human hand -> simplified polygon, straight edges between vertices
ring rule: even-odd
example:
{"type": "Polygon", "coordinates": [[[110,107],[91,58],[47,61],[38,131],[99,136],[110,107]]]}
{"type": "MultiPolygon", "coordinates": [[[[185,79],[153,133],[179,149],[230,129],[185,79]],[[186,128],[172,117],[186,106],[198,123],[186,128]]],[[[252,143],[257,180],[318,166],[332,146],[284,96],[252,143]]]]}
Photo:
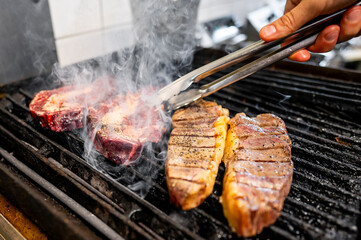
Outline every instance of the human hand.
{"type": "MultiPolygon", "coordinates": [[[[357,1],[351,0],[287,0],[283,16],[272,23],[262,28],[259,33],[260,38],[265,41],[272,41],[288,35],[294,32],[305,24],[319,15],[330,14],[348,6],[357,1]]],[[[331,25],[322,30],[314,44],[307,48],[308,50],[314,52],[327,52],[333,49],[336,43],[346,41],[360,34],[361,26],[361,6],[353,6],[345,12],[339,25],[331,25]]],[[[293,60],[302,62],[309,60],[310,54],[305,48],[292,54],[289,58],[293,60]]]]}

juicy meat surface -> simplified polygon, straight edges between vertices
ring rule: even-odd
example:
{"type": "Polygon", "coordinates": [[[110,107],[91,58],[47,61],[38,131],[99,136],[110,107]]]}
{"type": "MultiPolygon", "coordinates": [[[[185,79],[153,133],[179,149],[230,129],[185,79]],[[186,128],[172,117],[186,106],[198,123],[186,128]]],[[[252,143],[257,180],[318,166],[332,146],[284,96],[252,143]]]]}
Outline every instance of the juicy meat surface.
{"type": "Polygon", "coordinates": [[[100,78],[88,85],[82,84],[83,85],[66,86],[51,90],[47,90],[41,91],[35,95],[29,106],[30,113],[35,120],[40,122],[42,126],[57,132],[69,131],[73,129],[82,128],[84,120],[84,112],[88,106],[95,105],[107,98],[113,93],[113,81],[109,78],[100,78]],[[98,89],[102,89],[101,93],[98,89]]]}
{"type": "Polygon", "coordinates": [[[219,165],[222,158],[225,145],[226,134],[228,125],[227,126],[229,112],[214,102],[210,102],[202,100],[187,107],[176,111],[172,118],[173,129],[171,133],[168,145],[168,155],[165,168],[167,184],[171,201],[184,210],[188,210],[199,206],[204,200],[212,192],[219,165]]]}
{"type": "Polygon", "coordinates": [[[292,180],[293,170],[293,163],[291,160],[291,142],[288,136],[284,122],[279,118],[271,114],[263,114],[259,115],[255,118],[249,118],[244,113],[240,113],[230,120],[230,129],[228,129],[225,152],[223,158],[226,168],[223,184],[223,192],[221,198],[224,213],[232,230],[240,236],[246,237],[255,235],[261,232],[263,228],[275,222],[279,216],[283,206],[284,201],[289,192],[292,180]]]}
{"type": "Polygon", "coordinates": [[[88,127],[91,139],[93,139],[96,149],[106,157],[117,164],[129,164],[138,159],[143,147],[146,142],[158,142],[161,138],[165,130],[165,126],[160,114],[161,109],[149,105],[141,99],[144,92],[140,91],[135,93],[130,93],[117,95],[108,101],[101,104],[99,107],[90,109],[88,117],[88,127]]]}

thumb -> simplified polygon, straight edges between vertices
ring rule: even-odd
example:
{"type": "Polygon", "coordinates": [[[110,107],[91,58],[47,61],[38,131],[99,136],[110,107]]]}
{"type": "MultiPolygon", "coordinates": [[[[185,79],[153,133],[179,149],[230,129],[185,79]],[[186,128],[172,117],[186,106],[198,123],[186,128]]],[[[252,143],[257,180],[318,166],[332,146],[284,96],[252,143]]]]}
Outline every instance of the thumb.
{"type": "Polygon", "coordinates": [[[302,1],[294,8],[285,14],[280,18],[268,25],[262,28],[259,33],[260,38],[265,41],[271,41],[288,35],[294,32],[302,26],[314,18],[319,15],[320,11],[317,10],[317,6],[316,1],[309,1],[305,0],[307,1],[302,1]]]}

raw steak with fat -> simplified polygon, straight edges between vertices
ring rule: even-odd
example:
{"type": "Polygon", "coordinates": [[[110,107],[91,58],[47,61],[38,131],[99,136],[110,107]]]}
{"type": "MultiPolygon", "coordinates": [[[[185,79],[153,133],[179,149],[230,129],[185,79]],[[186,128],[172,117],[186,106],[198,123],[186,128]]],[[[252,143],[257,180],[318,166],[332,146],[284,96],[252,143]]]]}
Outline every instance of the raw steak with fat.
{"type": "Polygon", "coordinates": [[[29,106],[29,109],[33,118],[41,123],[42,126],[57,132],[67,131],[83,127],[84,117],[84,112],[87,108],[87,107],[95,105],[109,97],[114,91],[112,79],[103,77],[98,79],[89,85],[82,84],[62,87],[52,90],[47,90],[41,91],[35,95],[29,106]]]}
{"type": "Polygon", "coordinates": [[[101,104],[98,108],[93,108],[89,111],[88,120],[88,126],[91,140],[92,138],[96,149],[106,157],[117,164],[129,164],[135,161],[139,156],[145,143],[148,142],[158,142],[162,137],[165,130],[165,126],[161,116],[161,109],[148,104],[140,97],[151,93],[147,90],[143,90],[135,93],[128,93],[124,95],[121,94],[114,97],[110,100],[101,104]]]}

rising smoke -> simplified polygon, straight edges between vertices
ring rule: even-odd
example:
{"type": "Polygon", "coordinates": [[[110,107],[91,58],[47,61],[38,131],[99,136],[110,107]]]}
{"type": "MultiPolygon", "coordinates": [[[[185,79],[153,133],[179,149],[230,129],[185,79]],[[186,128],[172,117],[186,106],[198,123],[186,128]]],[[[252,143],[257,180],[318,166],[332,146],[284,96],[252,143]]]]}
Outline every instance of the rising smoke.
{"type": "MultiPolygon", "coordinates": [[[[131,0],[135,41],[134,46],[106,56],[64,68],[54,67],[53,75],[67,85],[82,84],[89,84],[95,79],[105,75],[114,77],[116,87],[116,91],[121,94],[140,91],[140,97],[142,102],[152,107],[155,96],[155,91],[144,91],[140,89],[149,88],[158,89],[181,75],[181,71],[190,66],[195,45],[195,30],[199,0],[131,0]]],[[[141,196],[145,196],[152,185],[151,180],[157,177],[160,169],[164,166],[168,139],[164,136],[158,144],[150,143],[143,144],[143,151],[145,158],[141,157],[129,166],[113,164],[104,158],[94,147],[95,133],[103,126],[97,125],[91,133],[86,128],[78,134],[84,141],[84,151],[83,156],[93,167],[126,185],[141,196]],[[147,178],[139,178],[139,173],[147,178]]],[[[165,129],[169,132],[171,121],[170,113],[164,112],[161,106],[155,106],[165,129]]],[[[140,122],[144,126],[144,120],[152,117],[143,115],[141,120],[133,119],[135,128],[140,122]]],[[[88,101],[86,109],[95,104],[88,101]]],[[[111,88],[104,83],[104,88],[111,88]]],[[[127,104],[119,104],[127,108],[127,104]]],[[[103,89],[99,89],[100,96],[103,89]]],[[[149,124],[155,123],[149,120],[149,124]]]]}

